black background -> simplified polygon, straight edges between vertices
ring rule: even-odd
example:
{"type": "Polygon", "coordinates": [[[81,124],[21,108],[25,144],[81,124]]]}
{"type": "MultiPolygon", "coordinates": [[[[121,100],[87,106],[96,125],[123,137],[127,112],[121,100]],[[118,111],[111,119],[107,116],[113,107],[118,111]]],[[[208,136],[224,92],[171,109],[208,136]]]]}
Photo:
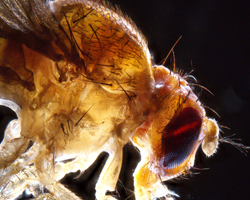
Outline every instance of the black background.
{"type": "MultiPolygon", "coordinates": [[[[222,117],[220,118],[208,110],[208,115],[218,121],[220,125],[228,126],[231,130],[223,129],[222,136],[228,136],[236,133],[236,138],[241,138],[244,144],[250,145],[250,105],[249,101],[250,91],[250,63],[249,59],[250,47],[250,6],[241,1],[203,0],[192,2],[188,1],[160,0],[149,1],[141,0],[110,0],[115,4],[120,6],[121,10],[129,15],[148,40],[150,50],[157,65],[162,61],[178,38],[182,35],[182,38],[174,49],[177,67],[187,72],[196,69],[193,73],[199,83],[213,92],[215,97],[203,90],[195,88],[196,94],[201,93],[200,99],[204,104],[213,109],[222,117]]],[[[167,182],[168,187],[181,196],[178,200],[186,199],[201,200],[221,200],[238,199],[242,200],[249,199],[249,185],[250,175],[249,171],[250,159],[231,145],[223,143],[219,147],[218,151],[212,158],[206,158],[200,149],[197,153],[195,167],[200,168],[210,168],[206,170],[192,170],[196,174],[187,176],[185,180],[179,179],[167,182]]],[[[96,180],[106,157],[101,154],[99,162],[88,171],[86,176],[82,176],[78,181],[66,177],[62,182],[87,200],[86,193],[94,194],[94,182],[90,184],[89,180],[96,180]]],[[[139,158],[135,150],[131,145],[126,145],[124,156],[124,164],[120,178],[126,188],[132,189],[132,174],[135,163],[139,158]]],[[[121,199],[125,199],[124,193],[121,189],[121,199]]],[[[127,196],[132,194],[128,192],[127,196]]]]}
{"type": "MultiPolygon", "coordinates": [[[[130,16],[148,40],[150,50],[157,65],[166,56],[177,39],[182,35],[182,38],[175,48],[176,64],[178,68],[183,69],[186,73],[195,68],[194,74],[200,84],[206,87],[213,92],[215,96],[212,96],[203,90],[200,98],[204,104],[214,109],[222,117],[220,118],[208,110],[208,116],[216,119],[220,125],[230,126],[230,130],[222,129],[224,132],[223,136],[228,136],[236,133],[236,138],[241,138],[244,144],[250,145],[250,70],[250,62],[249,58],[250,50],[250,6],[242,1],[204,0],[189,2],[191,1],[157,0],[150,1],[140,0],[132,1],[116,0],[112,0],[113,3],[119,5],[122,11],[130,16]]],[[[249,171],[250,159],[231,145],[225,143],[220,145],[217,153],[212,158],[206,158],[200,149],[197,155],[196,163],[196,167],[203,168],[209,168],[209,170],[195,170],[201,174],[192,176],[187,176],[188,180],[180,180],[166,182],[170,187],[182,197],[178,199],[210,200],[249,199],[249,185],[250,175],[249,171]]],[[[200,89],[196,87],[195,91],[200,94],[200,89]]]]}

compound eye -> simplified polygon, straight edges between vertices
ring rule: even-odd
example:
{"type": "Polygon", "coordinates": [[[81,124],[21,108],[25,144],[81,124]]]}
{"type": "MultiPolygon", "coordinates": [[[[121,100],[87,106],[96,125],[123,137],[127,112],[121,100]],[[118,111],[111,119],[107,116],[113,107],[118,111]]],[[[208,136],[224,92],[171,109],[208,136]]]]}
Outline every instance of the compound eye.
{"type": "Polygon", "coordinates": [[[192,107],[185,107],[180,113],[177,117],[174,116],[167,126],[164,128],[162,138],[162,151],[160,163],[164,169],[172,169],[177,167],[186,160],[196,146],[196,143],[198,139],[202,125],[202,116],[200,112],[196,109],[192,107]]]}

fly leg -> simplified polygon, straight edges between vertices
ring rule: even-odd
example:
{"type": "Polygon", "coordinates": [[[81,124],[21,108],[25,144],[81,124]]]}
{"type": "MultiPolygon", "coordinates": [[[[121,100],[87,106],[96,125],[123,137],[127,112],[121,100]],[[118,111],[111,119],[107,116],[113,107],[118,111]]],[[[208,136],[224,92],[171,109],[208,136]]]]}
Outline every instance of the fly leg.
{"type": "Polygon", "coordinates": [[[114,191],[118,180],[122,164],[122,159],[123,153],[122,149],[124,144],[120,141],[116,139],[110,139],[106,144],[109,150],[106,151],[110,154],[101,173],[97,183],[96,186],[96,199],[99,200],[115,200],[115,198],[110,195],[106,195],[107,190],[108,191],[114,191]]]}
{"type": "MultiPolygon", "coordinates": [[[[54,183],[46,186],[46,188],[51,192],[46,194],[48,195],[44,197],[47,197],[41,199],[56,200],[81,200],[81,198],[76,195],[61,184],[61,183],[54,181],[54,183]]],[[[39,200],[39,197],[38,198],[39,200]]]]}

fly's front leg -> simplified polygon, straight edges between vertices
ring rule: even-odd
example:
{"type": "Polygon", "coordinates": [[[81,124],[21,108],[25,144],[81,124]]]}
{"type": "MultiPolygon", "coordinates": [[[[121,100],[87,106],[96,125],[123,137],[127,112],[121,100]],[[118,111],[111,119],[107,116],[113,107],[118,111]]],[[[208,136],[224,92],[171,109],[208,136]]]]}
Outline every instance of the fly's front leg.
{"type": "Polygon", "coordinates": [[[35,200],[58,200],[58,198],[57,198],[53,195],[49,193],[44,193],[46,194],[43,194],[35,198],[35,200]]]}
{"type": "Polygon", "coordinates": [[[46,187],[50,192],[45,197],[41,198],[38,197],[38,199],[43,199],[54,200],[81,200],[81,198],[77,196],[72,192],[65,187],[60,183],[56,181],[53,182],[55,183],[46,186],[46,187]]]}
{"type": "Polygon", "coordinates": [[[40,185],[35,186],[37,187],[29,187],[29,191],[35,196],[35,200],[80,200],[82,199],[76,196],[76,195],[66,188],[61,184],[55,181],[54,183],[43,187],[40,185]],[[44,188],[46,188],[49,192],[44,193],[44,188]]]}
{"type": "Polygon", "coordinates": [[[117,140],[115,140],[111,139],[106,145],[107,145],[110,150],[111,151],[106,151],[110,154],[101,173],[97,183],[96,186],[96,196],[97,200],[115,200],[115,198],[111,196],[106,194],[107,191],[114,191],[118,180],[122,164],[122,158],[123,150],[122,152],[123,144],[123,143],[117,140]]]}
{"type": "MultiPolygon", "coordinates": [[[[36,188],[40,185],[38,176],[37,176],[35,167],[33,166],[20,171],[18,172],[20,173],[16,173],[10,177],[9,182],[4,185],[0,192],[0,199],[8,200],[11,199],[17,199],[19,195],[21,195],[27,188],[31,188],[35,191],[34,187],[35,188],[36,188]]],[[[8,171],[15,171],[15,166],[10,165],[12,166],[9,167],[12,168],[8,171]]]]}
{"type": "Polygon", "coordinates": [[[36,167],[34,165],[30,167],[25,169],[14,176],[12,178],[5,186],[5,187],[1,189],[0,194],[0,199],[8,200],[11,199],[16,199],[20,195],[27,189],[37,200],[82,200],[72,192],[66,188],[60,183],[56,181],[54,181],[49,184],[45,185],[41,183],[43,179],[48,179],[48,177],[43,176],[45,177],[40,177],[37,173],[36,167]],[[49,190],[47,191],[49,192],[44,193],[45,189],[49,190]]]}

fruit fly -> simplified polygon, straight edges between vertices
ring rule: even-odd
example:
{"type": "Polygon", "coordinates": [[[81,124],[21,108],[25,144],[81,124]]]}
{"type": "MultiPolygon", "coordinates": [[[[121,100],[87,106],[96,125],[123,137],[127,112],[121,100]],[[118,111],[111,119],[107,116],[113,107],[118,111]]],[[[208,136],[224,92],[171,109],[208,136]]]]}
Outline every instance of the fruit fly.
{"type": "MultiPolygon", "coordinates": [[[[154,64],[148,49],[146,40],[131,20],[118,9],[102,1],[77,0],[31,0],[27,1],[1,0],[0,5],[0,104],[13,110],[19,118],[10,122],[5,131],[4,139],[0,147],[1,152],[0,159],[0,199],[16,199],[25,189],[37,199],[81,199],[59,182],[67,173],[80,171],[80,175],[93,164],[100,153],[107,152],[109,156],[96,183],[96,200],[116,199],[108,193],[115,190],[122,164],[123,145],[130,142],[140,151],[141,159],[134,172],[134,194],[136,199],[155,199],[163,197],[170,200],[176,195],[162,183],[186,173],[194,164],[195,155],[199,146],[208,157],[216,151],[219,141],[229,142],[219,136],[219,126],[215,120],[207,117],[205,110],[198,98],[191,89],[191,84],[186,80],[193,76],[172,71],[161,65],[154,64]]],[[[243,148],[243,145],[235,144],[243,148]]]]}

